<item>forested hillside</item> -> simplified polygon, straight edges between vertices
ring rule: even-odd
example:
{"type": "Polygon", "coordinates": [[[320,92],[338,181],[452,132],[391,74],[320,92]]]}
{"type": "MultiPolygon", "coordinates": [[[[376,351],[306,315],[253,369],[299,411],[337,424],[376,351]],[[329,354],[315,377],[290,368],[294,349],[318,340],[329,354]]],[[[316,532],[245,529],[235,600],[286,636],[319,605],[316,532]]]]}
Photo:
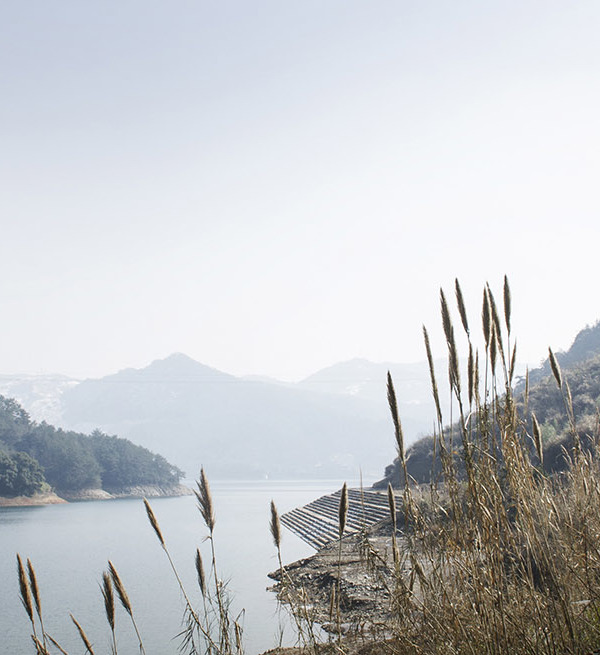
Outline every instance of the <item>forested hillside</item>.
{"type": "MultiPolygon", "coordinates": [[[[587,326],[578,333],[568,351],[555,353],[556,358],[561,367],[566,370],[584,362],[600,354],[600,322],[596,322],[593,326],[587,326]]],[[[552,373],[548,359],[540,367],[530,371],[530,383],[537,382],[547,377],[552,373]]],[[[522,383],[519,388],[522,390],[522,383]]]]}
{"type": "MultiPolygon", "coordinates": [[[[591,327],[587,327],[578,334],[569,350],[555,355],[562,369],[563,376],[569,384],[577,430],[584,448],[590,444],[590,438],[598,433],[598,409],[600,405],[600,322],[591,327]]],[[[535,414],[541,428],[544,452],[543,467],[547,472],[561,471],[566,467],[565,450],[569,450],[573,436],[565,406],[565,398],[551,373],[550,363],[546,360],[541,367],[530,372],[530,387],[528,397],[528,415],[535,414]]],[[[407,473],[418,483],[429,482],[432,471],[437,475],[441,472],[441,466],[438,454],[434,465],[435,439],[430,435],[418,440],[407,449],[407,473]]],[[[397,459],[385,469],[385,478],[376,486],[386,486],[390,480],[394,486],[403,484],[403,477],[397,459]]],[[[525,385],[522,381],[515,394],[519,415],[524,417],[525,385]]],[[[530,418],[523,425],[527,435],[533,435],[530,418]]],[[[456,445],[456,465],[460,468],[461,456],[460,445],[456,445]]],[[[531,453],[535,452],[530,439],[531,453]]],[[[460,435],[457,427],[453,433],[460,435]]],[[[449,427],[446,433],[452,433],[449,427]]]]}
{"type": "Polygon", "coordinates": [[[165,458],[127,440],[96,431],[89,436],[84,434],[57,429],[46,423],[38,424],[32,421],[25,410],[14,400],[0,396],[0,496],[30,495],[43,489],[45,484],[57,491],[77,492],[83,489],[96,488],[111,492],[141,485],[155,485],[168,487],[177,485],[183,474],[180,470],[168,463],[165,458]]]}

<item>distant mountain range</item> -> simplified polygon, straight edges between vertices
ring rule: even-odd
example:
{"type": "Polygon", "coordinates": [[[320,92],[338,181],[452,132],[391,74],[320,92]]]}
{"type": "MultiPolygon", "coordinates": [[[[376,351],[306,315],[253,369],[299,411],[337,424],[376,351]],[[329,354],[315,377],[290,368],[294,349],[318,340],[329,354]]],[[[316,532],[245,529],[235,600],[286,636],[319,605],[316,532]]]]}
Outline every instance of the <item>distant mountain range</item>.
{"type": "Polygon", "coordinates": [[[103,378],[80,382],[61,376],[0,376],[0,393],[17,398],[36,421],[46,420],[67,429],[88,432],[98,428],[107,433],[124,437],[159,453],[194,477],[202,464],[213,478],[280,478],[357,477],[361,470],[366,477],[379,477],[395,451],[386,397],[386,374],[389,369],[394,379],[407,441],[411,441],[430,429],[433,412],[427,363],[408,364],[376,363],[358,359],[327,367],[295,385],[260,377],[239,378],[206,366],[182,354],[175,354],[141,369],[126,369],[103,378]]]}
{"type": "MultiPolygon", "coordinates": [[[[194,478],[203,465],[212,478],[356,478],[361,470],[365,478],[379,478],[395,454],[393,431],[387,405],[386,376],[389,369],[393,377],[407,446],[432,430],[435,412],[431,395],[429,370],[425,361],[409,364],[375,363],[359,358],[324,368],[295,385],[260,376],[236,377],[204,365],[182,354],[175,354],[140,369],[126,369],[103,378],[80,381],[61,376],[0,376],[0,394],[16,398],[37,422],[45,421],[66,429],[89,433],[96,428],[125,438],[160,454],[194,478]]],[[[596,325],[581,332],[569,352],[559,356],[562,362],[581,360],[600,347],[600,327],[596,325]]],[[[434,362],[442,405],[449,400],[447,365],[442,360],[434,362]]],[[[533,370],[532,379],[543,373],[533,370]]]]}
{"type": "Polygon", "coordinates": [[[61,396],[65,390],[78,384],[79,380],[60,375],[0,375],[0,395],[17,400],[26,410],[34,420],[39,422],[44,421],[53,425],[62,425],[62,415],[61,396]]]}

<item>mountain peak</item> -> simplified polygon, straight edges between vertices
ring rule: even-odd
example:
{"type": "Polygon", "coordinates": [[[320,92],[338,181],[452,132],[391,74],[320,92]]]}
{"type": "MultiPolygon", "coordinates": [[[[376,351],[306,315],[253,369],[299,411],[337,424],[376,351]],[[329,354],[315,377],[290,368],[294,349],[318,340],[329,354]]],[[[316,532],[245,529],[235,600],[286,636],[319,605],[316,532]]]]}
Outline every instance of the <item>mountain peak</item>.
{"type": "Polygon", "coordinates": [[[163,359],[157,359],[139,372],[145,372],[151,375],[160,375],[169,378],[175,378],[179,377],[190,378],[232,378],[235,377],[201,363],[183,353],[178,352],[170,355],[163,359]]]}
{"type": "Polygon", "coordinates": [[[127,368],[101,379],[107,381],[133,382],[138,381],[152,382],[199,381],[204,382],[208,381],[225,380],[229,381],[238,379],[233,376],[203,364],[183,353],[178,352],[161,359],[156,359],[143,368],[127,368]]]}

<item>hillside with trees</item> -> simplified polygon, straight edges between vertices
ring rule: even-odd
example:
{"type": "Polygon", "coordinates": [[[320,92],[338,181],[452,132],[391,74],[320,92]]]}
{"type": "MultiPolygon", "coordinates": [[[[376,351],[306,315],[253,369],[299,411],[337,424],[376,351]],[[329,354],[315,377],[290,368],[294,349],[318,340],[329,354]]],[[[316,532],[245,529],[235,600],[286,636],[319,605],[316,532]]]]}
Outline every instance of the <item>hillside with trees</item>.
{"type": "Polygon", "coordinates": [[[39,424],[32,421],[26,411],[14,400],[0,396],[0,495],[9,497],[20,495],[29,496],[49,486],[57,492],[78,492],[85,489],[102,489],[110,493],[121,492],[133,487],[150,485],[168,488],[176,486],[184,474],[164,458],[125,439],[107,435],[97,430],[90,435],[58,429],[46,423],[39,424]]]}
{"type": "MultiPolygon", "coordinates": [[[[564,453],[570,451],[573,441],[573,431],[565,405],[565,392],[559,388],[551,371],[550,361],[546,360],[541,366],[529,372],[529,387],[526,399],[525,381],[521,380],[516,388],[515,399],[520,416],[534,413],[540,426],[543,445],[543,467],[546,472],[552,473],[564,470],[567,465],[564,453]],[[529,409],[525,413],[525,402],[529,409]]],[[[571,393],[576,432],[583,448],[591,447],[591,435],[598,433],[600,398],[600,321],[593,326],[580,331],[568,351],[556,353],[556,359],[560,364],[563,376],[568,383],[571,393]]],[[[432,475],[439,476],[442,468],[434,436],[428,435],[415,442],[406,451],[407,475],[418,483],[429,483],[432,475]]],[[[375,485],[383,488],[390,481],[395,486],[404,485],[404,477],[397,459],[385,468],[385,478],[375,485]]],[[[533,441],[528,437],[534,433],[530,418],[523,425],[523,433],[534,458],[535,452],[533,441]]],[[[460,471],[462,459],[462,448],[458,442],[454,445],[455,454],[455,464],[460,471]]],[[[448,434],[460,434],[459,427],[445,429],[448,434]]]]}

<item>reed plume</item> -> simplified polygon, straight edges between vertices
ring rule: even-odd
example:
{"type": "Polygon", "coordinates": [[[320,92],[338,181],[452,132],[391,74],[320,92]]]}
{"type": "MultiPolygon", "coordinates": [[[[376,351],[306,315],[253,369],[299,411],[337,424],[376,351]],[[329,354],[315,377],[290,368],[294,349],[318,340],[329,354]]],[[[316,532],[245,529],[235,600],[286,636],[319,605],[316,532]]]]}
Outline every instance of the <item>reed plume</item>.
{"type": "Polygon", "coordinates": [[[45,635],[50,642],[54,645],[61,655],[69,655],[65,649],[58,643],[56,639],[49,635],[45,635]]]}
{"type": "MultiPolygon", "coordinates": [[[[40,627],[42,635],[42,644],[45,650],[47,650],[47,637],[42,616],[41,599],[36,573],[31,561],[28,557],[27,562],[27,569],[30,589],[35,604],[36,610],[40,623],[40,627]]],[[[61,648],[58,644],[56,648],[61,648]]]]}
{"type": "Polygon", "coordinates": [[[110,627],[112,638],[112,651],[113,655],[117,655],[117,649],[115,627],[115,607],[113,589],[110,576],[107,572],[103,572],[101,589],[104,601],[105,611],[106,617],[110,627]]]}
{"type": "Polygon", "coordinates": [[[109,571],[114,587],[116,590],[120,601],[123,607],[130,616],[132,615],[132,608],[131,603],[122,581],[117,571],[112,562],[108,560],[109,571]]]}
{"type": "Polygon", "coordinates": [[[388,370],[387,377],[387,393],[388,403],[392,417],[395,433],[395,437],[397,446],[398,456],[403,463],[405,455],[404,444],[404,439],[402,427],[399,415],[397,401],[394,387],[390,372],[388,370]]]}
{"type": "Polygon", "coordinates": [[[498,341],[500,346],[501,340],[501,325],[497,308],[493,294],[490,287],[488,283],[486,283],[487,290],[492,319],[492,321],[496,329],[498,341]]]}
{"type": "Polygon", "coordinates": [[[458,354],[455,340],[453,327],[447,302],[443,290],[440,288],[440,296],[442,319],[445,336],[449,354],[449,377],[451,386],[455,391],[458,400],[460,401],[461,385],[458,361],[458,354]]]}
{"type": "Polygon", "coordinates": [[[145,655],[145,651],[140,633],[137,624],[133,615],[133,608],[123,583],[115,567],[112,562],[108,559],[109,572],[115,589],[123,607],[129,616],[137,638],[141,655],[145,655]]]}
{"type": "Polygon", "coordinates": [[[563,386],[561,370],[557,360],[551,348],[548,348],[550,365],[554,377],[560,389],[563,386]]]}
{"type": "Polygon", "coordinates": [[[507,276],[505,274],[504,279],[504,286],[503,290],[504,300],[504,306],[505,322],[507,329],[509,335],[511,331],[511,296],[510,289],[507,276]]]}
{"type": "Polygon", "coordinates": [[[200,475],[200,480],[197,484],[198,490],[194,490],[198,503],[198,507],[203,519],[211,534],[214,530],[215,520],[212,497],[209,484],[204,470],[202,467],[200,475]]]}
{"type": "Polygon", "coordinates": [[[270,510],[271,508],[270,530],[273,540],[273,542],[277,549],[280,549],[281,541],[281,529],[279,515],[275,504],[273,500],[271,500],[270,510]]]}
{"type": "Polygon", "coordinates": [[[106,617],[112,631],[114,631],[115,625],[115,609],[113,589],[110,576],[107,572],[103,572],[102,577],[102,586],[101,588],[104,602],[106,617]]]}
{"type": "Polygon", "coordinates": [[[487,349],[489,348],[491,335],[491,313],[489,297],[487,288],[484,288],[483,294],[482,315],[482,324],[485,343],[487,349]]]}
{"type": "MultiPolygon", "coordinates": [[[[430,375],[433,396],[435,404],[438,423],[441,425],[442,421],[442,415],[438,389],[435,372],[429,337],[426,327],[423,325],[422,327],[430,375]]],[[[388,388],[391,378],[391,376],[388,380],[388,388]]]]}
{"type": "Polygon", "coordinates": [[[462,324],[467,337],[470,337],[470,333],[468,323],[467,314],[462,291],[457,277],[455,280],[455,288],[457,303],[462,324]]]}
{"type": "Polygon", "coordinates": [[[30,587],[35,604],[37,613],[41,621],[42,616],[41,607],[41,601],[39,589],[37,579],[34,568],[30,559],[28,557],[27,561],[27,565],[30,587]]]}
{"type": "Polygon", "coordinates": [[[345,481],[341,491],[340,500],[338,514],[339,521],[338,526],[339,535],[341,540],[346,525],[348,510],[348,491],[346,482],[345,481]]]}
{"type": "Polygon", "coordinates": [[[502,336],[502,329],[500,320],[494,297],[489,284],[486,284],[487,288],[492,317],[492,322],[495,329],[496,346],[502,362],[505,379],[508,382],[508,374],[503,343],[502,336]]]}
{"type": "Polygon", "coordinates": [[[397,528],[397,518],[395,498],[392,487],[391,483],[388,483],[387,491],[388,499],[388,503],[393,533],[395,533],[397,528]]]}
{"type": "Polygon", "coordinates": [[[337,610],[337,621],[338,645],[341,644],[341,637],[342,633],[341,626],[341,614],[340,610],[341,588],[341,570],[342,548],[342,537],[345,529],[348,511],[348,491],[346,482],[345,481],[341,491],[338,513],[339,524],[338,525],[339,540],[338,555],[338,565],[337,588],[336,598],[337,610]]]}
{"type": "Polygon", "coordinates": [[[489,355],[492,372],[492,375],[495,375],[497,358],[497,348],[498,344],[497,337],[497,332],[495,324],[492,324],[490,331],[490,342],[489,355]]]}
{"type": "Polygon", "coordinates": [[[33,609],[33,605],[30,587],[22,560],[19,554],[17,554],[17,563],[20,594],[21,601],[32,624],[34,623],[33,609]]]}
{"type": "Polygon", "coordinates": [[[91,643],[82,627],[72,614],[70,614],[70,617],[77,629],[80,637],[86,648],[87,652],[91,655],[95,655],[91,643]]]}
{"type": "Polygon", "coordinates": [[[203,597],[206,597],[207,590],[206,581],[203,563],[202,557],[199,548],[197,548],[196,553],[195,561],[195,565],[196,569],[198,582],[201,593],[203,597]]]}
{"type": "Polygon", "coordinates": [[[149,503],[145,497],[143,501],[149,521],[162,547],[166,548],[165,540],[164,539],[157,520],[155,515],[149,503]]]}

